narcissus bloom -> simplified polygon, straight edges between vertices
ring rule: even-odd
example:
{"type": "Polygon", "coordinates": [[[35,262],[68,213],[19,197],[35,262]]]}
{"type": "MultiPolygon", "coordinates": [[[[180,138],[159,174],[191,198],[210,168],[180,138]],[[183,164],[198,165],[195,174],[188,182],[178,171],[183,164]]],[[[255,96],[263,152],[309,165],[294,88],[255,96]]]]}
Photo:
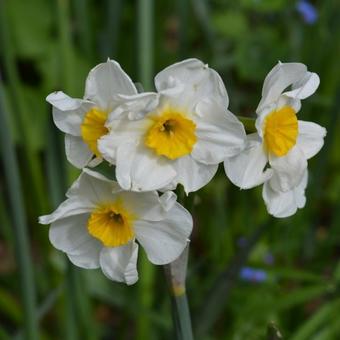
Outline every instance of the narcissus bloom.
{"type": "Polygon", "coordinates": [[[109,59],[106,63],[101,63],[91,70],[86,80],[84,99],[76,99],[72,98],[60,91],[52,93],[45,99],[53,106],[53,118],[56,125],[61,131],[65,132],[65,147],[67,159],[76,167],[81,168],[89,164],[94,165],[98,163],[102,158],[97,146],[97,140],[104,135],[108,133],[108,129],[105,125],[108,115],[117,105],[115,95],[119,94],[132,95],[137,93],[135,86],[127,74],[123,71],[118,63],[109,59]]]}
{"type": "Polygon", "coordinates": [[[266,77],[262,92],[262,98],[257,109],[256,132],[247,136],[248,140],[247,146],[242,153],[225,161],[225,170],[227,175],[233,183],[243,189],[247,189],[264,183],[263,190],[263,197],[269,213],[277,217],[286,217],[295,213],[298,208],[302,208],[305,204],[306,199],[304,194],[307,183],[307,160],[317,154],[323,145],[323,140],[327,131],[316,123],[297,120],[297,114],[301,107],[301,99],[305,99],[314,93],[320,82],[317,74],[307,71],[306,66],[300,63],[278,63],[266,77]],[[291,89],[286,90],[290,85],[291,89]]]}
{"type": "Polygon", "coordinates": [[[195,191],[207,184],[215,174],[219,163],[228,157],[238,154],[244,147],[246,138],[243,126],[231,112],[227,109],[229,101],[226,89],[219,75],[213,70],[196,59],[188,59],[170,66],[156,75],[155,80],[156,93],[144,93],[132,96],[121,96],[121,105],[116,108],[109,117],[106,126],[111,132],[99,140],[98,148],[105,159],[116,166],[116,174],[118,182],[125,190],[141,191],[156,190],[164,187],[173,188],[179,183],[183,185],[186,193],[195,191]]]}
{"type": "Polygon", "coordinates": [[[152,263],[161,265],[169,263],[176,259],[182,252],[186,246],[192,230],[193,222],[189,212],[176,202],[176,195],[172,192],[165,192],[160,198],[157,192],[137,193],[124,191],[118,184],[93,171],[85,169],[66,194],[67,198],[51,215],[41,216],[39,222],[43,224],[51,224],[49,231],[49,237],[52,244],[58,249],[66,253],[70,260],[79,267],[91,269],[100,267],[105,275],[112,280],[132,284],[138,280],[138,273],[136,267],[139,244],[143,246],[148,258],[152,263]]]}

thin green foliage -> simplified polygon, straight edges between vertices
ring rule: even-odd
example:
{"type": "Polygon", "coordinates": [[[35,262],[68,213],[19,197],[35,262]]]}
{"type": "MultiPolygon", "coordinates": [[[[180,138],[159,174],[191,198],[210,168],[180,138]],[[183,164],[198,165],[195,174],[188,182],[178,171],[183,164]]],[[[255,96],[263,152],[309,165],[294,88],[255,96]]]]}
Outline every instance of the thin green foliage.
{"type": "MultiPolygon", "coordinates": [[[[1,162],[0,196],[0,300],[0,337],[6,339],[24,335],[23,322],[33,325],[39,318],[40,334],[45,339],[109,338],[174,339],[170,301],[164,282],[163,273],[144,258],[140,259],[138,266],[140,280],[135,288],[113,283],[105,278],[100,271],[80,271],[49,244],[46,227],[37,225],[37,216],[47,213],[63,200],[66,189],[78,173],[65,160],[63,136],[51,122],[51,109],[45,102],[45,96],[55,90],[62,90],[73,97],[82,97],[85,77],[90,68],[110,57],[116,59],[135,82],[140,82],[147,91],[153,90],[153,77],[161,69],[186,57],[197,57],[218,71],[225,83],[229,96],[229,109],[243,118],[248,134],[254,131],[253,119],[260,96],[264,77],[277,60],[302,62],[320,75],[321,83],[316,95],[303,102],[298,119],[319,123],[328,129],[325,145],[320,154],[309,161],[309,181],[306,193],[306,206],[293,217],[276,221],[263,230],[249,248],[250,235],[265,221],[267,215],[260,188],[241,191],[228,181],[221,166],[212,182],[193,196],[182,197],[184,205],[195,205],[194,217],[195,227],[191,238],[187,288],[196,336],[206,339],[263,339],[271,321],[286,339],[337,340],[339,328],[336,318],[338,275],[337,271],[340,236],[339,191],[340,187],[339,124],[339,29],[339,7],[336,1],[310,1],[318,16],[316,22],[309,24],[296,8],[296,2],[243,0],[236,2],[197,0],[173,1],[140,0],[136,2],[118,0],[98,2],[74,0],[33,1],[1,0],[0,20],[1,42],[0,54],[3,85],[0,93],[10,127],[1,126],[2,150],[12,151],[18,162],[1,162]],[[39,308],[29,309],[35,294],[28,294],[30,289],[20,277],[32,278],[34,270],[38,277],[36,290],[40,301],[39,308]],[[19,176],[23,189],[12,190],[13,176],[19,176]],[[26,261],[30,262],[30,247],[34,255],[34,268],[21,265],[26,261]],[[243,268],[255,271],[254,278],[244,278],[243,268]],[[11,207],[15,198],[20,203],[14,214],[11,207]],[[26,228],[21,233],[17,222],[26,228]],[[260,282],[256,276],[259,271],[262,276],[260,282]],[[13,252],[20,261],[13,261],[13,252]]],[[[181,333],[179,322],[185,320],[187,313],[179,318],[176,311],[177,334],[181,333]]],[[[112,176],[112,167],[106,166],[106,174],[112,176]]]]}
{"type": "Polygon", "coordinates": [[[10,207],[12,214],[14,240],[16,256],[19,272],[19,281],[23,307],[24,311],[23,320],[25,327],[25,335],[28,340],[34,340],[38,338],[38,329],[36,317],[34,274],[33,269],[30,252],[30,248],[24,203],[20,180],[19,170],[14,147],[8,121],[8,117],[5,111],[2,83],[0,79],[0,125],[3,131],[0,135],[1,155],[2,162],[5,172],[10,207]]]}

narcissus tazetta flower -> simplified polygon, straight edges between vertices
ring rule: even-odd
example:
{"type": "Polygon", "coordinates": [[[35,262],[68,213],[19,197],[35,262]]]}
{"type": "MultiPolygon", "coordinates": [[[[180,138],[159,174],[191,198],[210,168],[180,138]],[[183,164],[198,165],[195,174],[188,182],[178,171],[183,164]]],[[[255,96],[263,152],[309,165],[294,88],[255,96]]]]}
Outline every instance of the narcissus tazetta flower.
{"type": "Polygon", "coordinates": [[[195,191],[207,184],[215,174],[219,163],[228,157],[238,154],[244,147],[246,138],[243,126],[231,112],[227,109],[229,101],[226,89],[219,75],[214,71],[197,59],[188,59],[164,69],[155,78],[155,86],[158,93],[144,93],[132,96],[120,96],[122,103],[110,115],[106,126],[110,129],[110,133],[99,140],[98,147],[103,157],[111,163],[116,165],[116,174],[118,182],[125,190],[141,191],[156,190],[167,186],[174,188],[179,182],[183,185],[186,193],[195,191]]]}
{"type": "Polygon", "coordinates": [[[319,78],[316,73],[308,72],[306,66],[300,63],[278,63],[267,76],[264,82],[261,100],[256,111],[257,115],[256,124],[257,133],[247,135],[248,141],[247,146],[243,152],[226,160],[224,164],[227,175],[233,183],[243,189],[247,189],[264,183],[263,190],[263,197],[269,213],[277,217],[286,217],[295,213],[298,208],[302,208],[305,204],[305,190],[307,183],[307,160],[317,154],[323,145],[323,140],[327,131],[316,123],[297,120],[297,114],[301,107],[301,100],[306,98],[313,94],[319,85],[319,78]],[[290,85],[291,89],[286,90],[290,85]]]}
{"type": "Polygon", "coordinates": [[[102,158],[97,146],[97,140],[104,135],[108,133],[108,129],[105,125],[108,115],[117,105],[115,95],[119,94],[132,95],[137,93],[135,86],[127,74],[123,71],[118,63],[109,59],[106,63],[101,63],[91,70],[86,80],[84,99],[76,99],[72,98],[60,91],[52,93],[45,99],[53,106],[53,118],[56,125],[61,131],[65,132],[65,147],[67,159],[76,167],[81,168],[89,164],[96,165],[102,158]]]}
{"type": "Polygon", "coordinates": [[[82,173],[66,194],[67,198],[52,214],[40,217],[39,222],[43,224],[51,224],[49,231],[49,237],[52,244],[58,249],[66,253],[70,260],[79,267],[91,269],[100,267],[105,275],[112,280],[132,284],[138,280],[138,273],[136,267],[138,252],[138,244],[142,245],[150,261],[155,264],[161,265],[169,263],[176,259],[182,252],[186,246],[192,230],[193,221],[189,212],[176,202],[176,195],[172,192],[165,192],[160,198],[156,191],[137,193],[124,191],[116,182],[109,180],[100,174],[84,168],[82,173]]]}

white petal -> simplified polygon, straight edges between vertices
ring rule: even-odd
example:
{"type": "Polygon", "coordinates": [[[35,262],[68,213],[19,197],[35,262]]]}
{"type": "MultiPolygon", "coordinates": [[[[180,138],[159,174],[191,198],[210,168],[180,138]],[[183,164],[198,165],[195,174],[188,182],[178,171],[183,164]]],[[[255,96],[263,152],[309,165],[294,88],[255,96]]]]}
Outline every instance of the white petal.
{"type": "Polygon", "coordinates": [[[126,118],[130,120],[134,120],[143,118],[146,114],[156,109],[159,102],[159,94],[150,92],[145,92],[134,95],[129,96],[125,95],[117,95],[116,102],[117,102],[117,106],[109,115],[106,125],[107,127],[111,127],[111,122],[117,119],[122,118],[126,118]]]}
{"type": "Polygon", "coordinates": [[[67,217],[78,215],[86,213],[90,211],[95,207],[94,203],[90,201],[87,197],[71,197],[61,203],[58,207],[52,214],[48,215],[40,216],[39,221],[40,224],[49,224],[58,220],[63,219],[67,217]]]}
{"type": "Polygon", "coordinates": [[[277,109],[277,103],[273,103],[273,104],[267,106],[261,111],[256,113],[258,115],[255,121],[255,125],[257,132],[261,139],[263,138],[263,130],[265,119],[269,113],[270,114],[273,111],[277,109]]]}
{"type": "Polygon", "coordinates": [[[81,137],[74,136],[67,134],[65,134],[65,150],[67,159],[71,164],[80,169],[84,168],[91,160],[93,156],[92,152],[89,148],[83,141],[81,137]]]}
{"type": "Polygon", "coordinates": [[[98,148],[102,155],[105,160],[112,164],[116,164],[116,157],[117,149],[120,145],[124,145],[128,143],[138,143],[143,137],[148,128],[149,124],[149,119],[144,119],[132,121],[128,119],[121,119],[119,120],[114,120],[110,122],[110,133],[100,138],[98,142],[98,148]]]}
{"type": "Polygon", "coordinates": [[[101,163],[103,162],[103,158],[101,157],[94,157],[88,164],[87,166],[90,168],[93,168],[97,166],[101,163]]]}
{"type": "Polygon", "coordinates": [[[207,184],[208,184],[215,174],[218,168],[218,165],[208,165],[198,162],[189,155],[177,159],[174,165],[177,175],[175,181],[183,185],[184,189],[187,194],[198,190],[207,184]]]}
{"type": "Polygon", "coordinates": [[[279,62],[269,73],[266,77],[264,83],[262,91],[262,98],[260,102],[256,111],[258,113],[262,111],[266,106],[278,100],[283,91],[289,86],[297,82],[301,79],[303,79],[307,72],[307,69],[305,65],[300,63],[281,63],[279,62]]]}
{"type": "Polygon", "coordinates": [[[71,261],[76,265],[83,268],[99,268],[99,254],[102,247],[101,243],[90,235],[87,230],[87,223],[89,215],[87,214],[79,215],[69,217],[53,222],[49,230],[49,238],[54,247],[64,252],[66,252],[71,261]]]}
{"type": "Polygon", "coordinates": [[[229,102],[228,95],[222,80],[218,73],[197,59],[189,59],[176,63],[166,68],[155,76],[155,85],[158,91],[169,95],[171,93],[167,90],[178,87],[182,90],[174,96],[179,102],[177,103],[191,108],[194,105],[200,100],[207,97],[214,98],[221,106],[228,107],[229,102]]]}
{"type": "Polygon", "coordinates": [[[118,197],[121,198],[124,203],[124,207],[129,211],[133,211],[136,216],[138,216],[138,219],[153,221],[158,221],[164,219],[168,211],[173,207],[176,202],[177,197],[176,194],[170,191],[166,192],[159,198],[157,191],[139,192],[124,191],[120,193],[118,197]]]}
{"type": "Polygon", "coordinates": [[[293,84],[292,89],[291,91],[286,92],[282,93],[286,96],[297,99],[304,99],[310,96],[315,92],[318,87],[320,83],[320,79],[318,75],[316,73],[308,72],[307,72],[304,77],[298,80],[297,82],[293,84]]]}
{"type": "Polygon", "coordinates": [[[305,194],[305,190],[307,183],[308,177],[308,173],[309,172],[305,171],[301,180],[297,187],[285,192],[280,192],[273,190],[270,184],[270,181],[265,183],[263,187],[263,198],[265,202],[268,212],[272,215],[276,217],[281,218],[288,217],[296,213],[297,209],[305,207],[306,199],[305,194]]]}
{"type": "Polygon", "coordinates": [[[288,191],[297,186],[300,182],[307,167],[307,161],[305,156],[301,149],[296,145],[289,151],[287,155],[281,157],[277,157],[273,155],[269,155],[269,162],[274,172],[272,177],[270,181],[271,182],[271,186],[274,190],[283,192],[288,191]]]}
{"type": "Polygon", "coordinates": [[[299,133],[298,137],[297,144],[304,154],[307,159],[308,159],[314,156],[319,152],[322,147],[324,143],[324,138],[327,132],[326,129],[317,124],[312,122],[298,121],[298,125],[299,133]]]}
{"type": "Polygon", "coordinates": [[[121,191],[121,189],[117,182],[108,179],[104,176],[99,173],[85,168],[81,174],[76,181],[72,184],[71,188],[67,191],[66,196],[71,198],[74,197],[77,199],[81,198],[91,202],[95,205],[107,201],[111,201],[115,196],[113,195],[121,191]]]}
{"type": "Polygon", "coordinates": [[[264,152],[262,143],[256,133],[247,136],[248,142],[246,149],[236,156],[226,159],[224,163],[224,166],[227,177],[231,180],[232,183],[243,189],[248,189],[259,185],[270,179],[273,173],[271,169],[264,170],[268,160],[266,153],[264,152]]]}
{"type": "Polygon", "coordinates": [[[197,142],[192,152],[192,157],[198,161],[205,164],[218,164],[227,158],[235,155],[241,152],[244,148],[246,140],[246,136],[244,128],[242,124],[226,107],[222,107],[213,100],[202,100],[197,106],[196,111],[198,115],[195,117],[197,142]]]}
{"type": "Polygon", "coordinates": [[[75,99],[70,97],[64,93],[60,91],[54,92],[47,96],[46,101],[53,105],[53,119],[56,126],[62,131],[69,134],[76,136],[81,136],[80,128],[85,114],[93,105],[93,103],[79,99],[75,99]]]}
{"type": "Polygon", "coordinates": [[[175,260],[183,251],[186,246],[187,242],[192,230],[193,222],[190,213],[179,204],[177,203],[169,211],[165,219],[157,222],[144,221],[140,220],[136,221],[134,227],[137,239],[144,248],[150,261],[155,264],[161,265],[169,263],[175,260]]]}
{"type": "Polygon", "coordinates": [[[294,109],[295,113],[297,113],[300,111],[301,107],[301,100],[299,99],[294,98],[286,96],[285,94],[282,94],[279,98],[276,104],[275,110],[278,110],[285,106],[288,106],[294,109]]]}
{"type": "Polygon", "coordinates": [[[162,207],[165,211],[169,211],[173,207],[176,202],[177,198],[177,195],[172,191],[165,191],[160,198],[160,203],[162,207]]]}
{"type": "Polygon", "coordinates": [[[121,187],[126,190],[139,191],[150,191],[159,189],[169,184],[175,177],[176,173],[170,161],[164,157],[158,156],[150,150],[140,145],[136,145],[135,143],[129,143],[120,146],[117,150],[116,165],[116,172],[117,180],[121,187]]]}
{"type": "Polygon", "coordinates": [[[115,94],[122,94],[130,95],[138,93],[133,83],[129,77],[121,68],[117,62],[108,59],[107,62],[98,65],[90,71],[86,81],[85,98],[94,102],[102,109],[110,111],[112,110],[115,104],[115,94]]]}
{"type": "Polygon", "coordinates": [[[103,248],[100,254],[100,265],[102,270],[106,277],[114,281],[120,282],[124,282],[129,285],[134,284],[138,279],[138,274],[136,266],[137,262],[138,252],[138,245],[133,241],[128,244],[123,246],[110,248],[103,248]]]}

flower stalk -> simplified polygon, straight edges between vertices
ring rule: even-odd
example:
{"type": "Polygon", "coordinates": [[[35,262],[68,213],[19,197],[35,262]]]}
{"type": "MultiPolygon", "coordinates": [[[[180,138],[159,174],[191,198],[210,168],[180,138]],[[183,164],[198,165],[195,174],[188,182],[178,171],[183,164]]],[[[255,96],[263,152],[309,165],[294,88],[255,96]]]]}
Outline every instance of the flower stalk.
{"type": "Polygon", "coordinates": [[[189,249],[189,243],[183,252],[178,259],[169,264],[164,266],[166,278],[171,296],[172,308],[173,316],[173,320],[176,331],[176,335],[177,339],[184,340],[189,340],[193,339],[190,311],[187,297],[186,292],[185,280],[186,278],[187,268],[189,249]]]}
{"type": "Polygon", "coordinates": [[[7,116],[5,112],[1,79],[0,80],[0,124],[2,127],[0,138],[2,161],[4,167],[6,182],[8,186],[9,202],[12,211],[14,242],[20,280],[19,281],[24,313],[24,317],[25,339],[30,340],[38,339],[38,328],[36,316],[35,296],[35,290],[33,274],[33,268],[31,260],[29,241],[27,230],[26,216],[23,199],[17,161],[11,135],[7,116]]]}
{"type": "Polygon", "coordinates": [[[244,126],[245,129],[247,134],[253,133],[257,131],[255,125],[255,118],[241,116],[237,116],[237,118],[241,121],[244,126]]]}

